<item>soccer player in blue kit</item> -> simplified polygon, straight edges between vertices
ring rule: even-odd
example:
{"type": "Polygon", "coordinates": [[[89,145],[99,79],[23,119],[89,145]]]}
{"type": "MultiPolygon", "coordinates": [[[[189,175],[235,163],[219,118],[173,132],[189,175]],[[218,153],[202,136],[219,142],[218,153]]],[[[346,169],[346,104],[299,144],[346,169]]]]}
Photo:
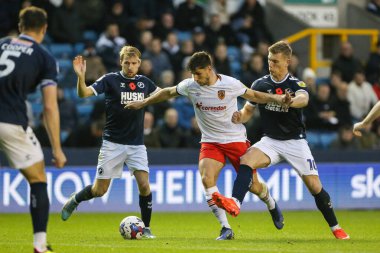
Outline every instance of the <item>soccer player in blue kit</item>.
{"type": "Polygon", "coordinates": [[[139,203],[141,211],[141,217],[146,227],[144,229],[144,237],[149,238],[156,237],[151,233],[150,224],[152,209],[152,194],[150,190],[149,177],[149,172],[146,147],[143,143],[143,131],[144,109],[138,110],[125,110],[124,107],[128,101],[142,100],[160,89],[148,78],[142,75],[137,75],[141,62],[141,53],[137,48],[130,46],[124,46],[120,52],[120,57],[121,71],[109,73],[101,77],[97,80],[92,85],[87,87],[85,81],[86,65],[86,61],[80,56],[75,57],[73,64],[74,70],[77,75],[77,94],[82,98],[105,93],[106,117],[106,122],[103,135],[103,141],[100,149],[97,167],[95,184],[87,186],[77,193],[73,193],[67,202],[63,207],[61,213],[61,217],[64,221],[68,219],[74,210],[82,201],[86,201],[96,197],[102,197],[107,191],[113,178],[120,178],[122,174],[124,164],[126,164],[129,170],[135,177],[139,191],[139,203]]]}
{"type": "MultiPolygon", "coordinates": [[[[252,180],[252,169],[266,168],[271,165],[276,164],[284,160],[291,164],[303,181],[314,198],[317,206],[323,215],[329,226],[334,236],[338,239],[349,239],[349,235],[340,227],[336,218],[329,195],[323,187],[319,178],[316,164],[306,140],[305,126],[302,120],[302,108],[306,107],[309,101],[309,97],[305,83],[290,75],[288,71],[292,50],[287,42],[279,41],[269,48],[268,62],[270,75],[267,75],[255,81],[252,85],[251,89],[259,91],[277,94],[282,94],[288,91],[292,96],[292,103],[288,109],[274,103],[258,104],[258,106],[263,123],[264,137],[250,148],[241,158],[240,165],[237,176],[234,183],[232,198],[227,198],[219,193],[213,194],[213,199],[218,206],[224,209],[233,216],[237,216],[240,211],[240,206],[248,190],[252,180]]],[[[232,121],[238,124],[246,122],[253,116],[256,103],[251,102],[247,102],[243,109],[233,114],[232,121]]]]}
{"type": "Polygon", "coordinates": [[[39,142],[28,124],[25,101],[27,94],[39,87],[43,98],[43,114],[46,120],[46,128],[52,148],[53,162],[57,168],[62,168],[66,162],[66,158],[61,148],[60,137],[59,111],[57,101],[57,65],[55,59],[44,49],[39,45],[43,40],[47,27],[47,15],[44,10],[36,7],[29,7],[20,11],[18,25],[21,34],[16,38],[7,37],[0,40],[0,149],[4,152],[8,159],[10,167],[19,169],[30,185],[30,210],[33,227],[33,244],[35,253],[46,252],[53,252],[47,243],[46,233],[49,213],[49,202],[47,190],[47,181],[43,153],[39,142]]]}

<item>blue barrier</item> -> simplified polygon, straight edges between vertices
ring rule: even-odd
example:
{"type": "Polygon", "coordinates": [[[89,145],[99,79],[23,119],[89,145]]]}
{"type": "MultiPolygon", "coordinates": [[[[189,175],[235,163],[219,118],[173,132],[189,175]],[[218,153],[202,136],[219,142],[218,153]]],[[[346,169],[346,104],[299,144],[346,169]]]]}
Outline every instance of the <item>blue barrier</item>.
{"type": "MultiPolygon", "coordinates": [[[[335,209],[367,209],[380,208],[380,163],[319,163],[318,168],[321,180],[325,188],[331,196],[335,209]]],[[[156,165],[150,167],[151,171],[150,179],[153,196],[153,211],[207,211],[208,207],[204,199],[203,188],[196,165],[156,165]]],[[[316,209],[314,201],[295,171],[288,164],[280,164],[267,169],[259,170],[260,177],[268,184],[273,196],[284,210],[316,209]]],[[[93,181],[95,174],[95,168],[88,166],[70,166],[63,170],[58,170],[51,167],[47,168],[48,182],[48,190],[51,202],[51,212],[59,212],[62,205],[73,191],[78,191],[93,181]]],[[[78,211],[82,212],[115,212],[138,211],[138,192],[136,184],[128,171],[124,170],[122,178],[113,181],[107,194],[101,198],[81,204],[78,211]]],[[[9,212],[28,212],[29,188],[22,175],[15,170],[7,169],[0,169],[0,213],[9,212]]],[[[218,183],[219,190],[230,197],[235,176],[231,166],[227,165],[220,175],[218,183]]],[[[265,205],[258,200],[256,196],[247,194],[242,210],[266,210],[265,205]]]]}

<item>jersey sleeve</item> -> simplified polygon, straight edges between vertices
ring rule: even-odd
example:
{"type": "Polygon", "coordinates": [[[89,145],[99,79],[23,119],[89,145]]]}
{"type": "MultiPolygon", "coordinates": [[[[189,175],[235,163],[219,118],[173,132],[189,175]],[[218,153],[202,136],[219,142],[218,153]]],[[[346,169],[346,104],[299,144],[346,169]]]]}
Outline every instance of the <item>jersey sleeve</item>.
{"type": "Polygon", "coordinates": [[[105,88],[107,79],[107,77],[108,76],[104,75],[101,77],[93,83],[90,87],[93,91],[96,96],[97,96],[104,93],[105,92],[105,88]]]}
{"type": "Polygon", "coordinates": [[[52,85],[57,85],[58,65],[56,61],[52,56],[47,53],[45,53],[45,60],[44,67],[45,65],[44,71],[43,71],[41,80],[39,84],[41,89],[42,89],[47,86],[52,85]]]}
{"type": "Polygon", "coordinates": [[[308,93],[308,91],[306,83],[302,81],[297,79],[298,80],[293,81],[292,89],[294,90],[294,93],[300,92],[304,92],[308,93]]]}
{"type": "Polygon", "coordinates": [[[147,79],[148,89],[148,93],[149,95],[155,92],[157,89],[158,88],[153,81],[148,78],[147,79]]]}
{"type": "Polygon", "coordinates": [[[178,84],[176,90],[177,88],[177,93],[184,96],[188,96],[189,92],[189,88],[191,81],[191,79],[186,79],[182,81],[178,84]]]}
{"type": "Polygon", "coordinates": [[[232,79],[234,80],[233,83],[233,89],[234,95],[238,97],[239,96],[241,96],[245,94],[247,89],[247,87],[240,81],[236,79],[232,79]]]}

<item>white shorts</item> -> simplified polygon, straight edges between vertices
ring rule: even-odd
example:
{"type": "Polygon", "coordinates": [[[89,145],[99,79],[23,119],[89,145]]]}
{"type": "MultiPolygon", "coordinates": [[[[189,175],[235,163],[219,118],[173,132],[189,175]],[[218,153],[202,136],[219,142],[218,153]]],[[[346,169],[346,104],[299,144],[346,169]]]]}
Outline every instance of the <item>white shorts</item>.
{"type": "Polygon", "coordinates": [[[4,152],[7,157],[10,167],[18,169],[23,169],[31,166],[38,162],[41,162],[44,158],[42,150],[40,144],[33,131],[29,126],[25,131],[22,126],[6,123],[0,122],[0,150],[4,151],[4,152]]]}
{"type": "Polygon", "coordinates": [[[271,165],[277,164],[283,160],[286,160],[297,172],[300,176],[307,175],[318,175],[317,167],[307,142],[305,139],[281,140],[272,139],[272,138],[264,136],[261,140],[252,146],[259,149],[269,157],[271,161],[271,165]]]}
{"type": "Polygon", "coordinates": [[[122,175],[124,163],[126,164],[132,176],[135,170],[140,170],[145,171],[149,173],[147,154],[145,145],[126,145],[114,143],[104,139],[99,153],[97,169],[96,178],[103,179],[120,178],[122,175]]]}

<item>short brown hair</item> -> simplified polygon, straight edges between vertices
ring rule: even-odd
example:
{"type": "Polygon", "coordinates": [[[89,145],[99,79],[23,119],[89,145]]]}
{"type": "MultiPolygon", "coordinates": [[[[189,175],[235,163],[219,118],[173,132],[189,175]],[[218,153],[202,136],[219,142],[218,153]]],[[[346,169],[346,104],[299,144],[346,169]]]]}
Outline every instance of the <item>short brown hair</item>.
{"type": "Polygon", "coordinates": [[[292,54],[292,50],[289,44],[284,41],[279,41],[269,47],[269,49],[268,49],[270,53],[275,54],[281,53],[286,56],[290,58],[292,54]]]}
{"type": "Polygon", "coordinates": [[[30,6],[23,9],[19,12],[19,26],[20,32],[23,31],[38,31],[44,27],[47,23],[47,15],[46,11],[40,8],[34,6],[30,6]]]}
{"type": "Polygon", "coordinates": [[[187,65],[187,69],[191,72],[193,72],[198,68],[205,68],[212,65],[212,59],[210,54],[204,51],[199,51],[201,52],[197,52],[192,55],[187,65]]]}
{"type": "Polygon", "coordinates": [[[123,60],[124,56],[129,57],[135,56],[139,58],[141,58],[141,53],[136,47],[130,46],[124,46],[120,51],[120,60],[123,60]]]}

